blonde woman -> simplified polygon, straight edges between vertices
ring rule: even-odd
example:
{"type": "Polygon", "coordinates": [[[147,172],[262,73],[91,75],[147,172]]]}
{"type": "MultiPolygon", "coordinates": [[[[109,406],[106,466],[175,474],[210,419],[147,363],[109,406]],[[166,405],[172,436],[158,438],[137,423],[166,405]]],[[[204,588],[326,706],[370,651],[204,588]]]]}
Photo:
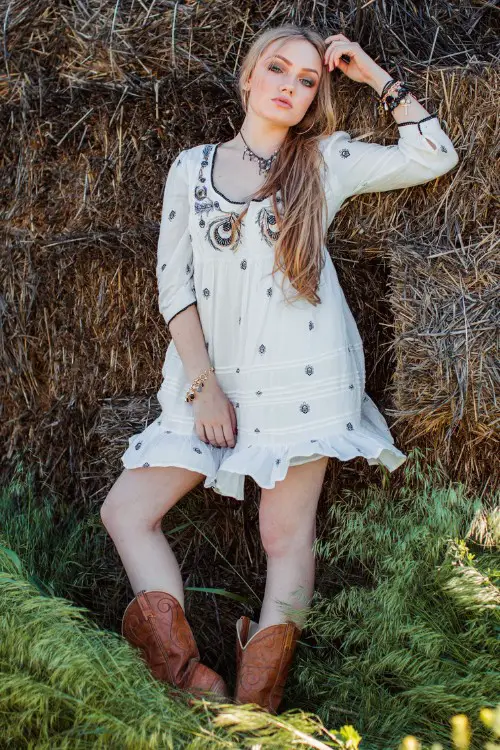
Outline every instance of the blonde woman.
{"type": "Polygon", "coordinates": [[[230,697],[224,679],[203,663],[184,613],[183,583],[177,562],[160,528],[166,512],[199,483],[242,502],[245,475],[250,475],[261,488],[259,518],[261,540],[267,556],[267,579],[259,623],[243,615],[236,624],[236,702],[254,703],[277,713],[304,618],[296,615],[310,605],[314,582],[315,516],[329,456],[346,461],[358,456],[394,471],[407,457],[395,445],[386,421],[366,391],[362,342],[325,245],[326,232],[346,198],[364,193],[399,189],[428,182],[450,171],[458,162],[456,150],[437,119],[403,88],[356,43],[339,33],[324,39],[313,29],[289,25],[268,29],[254,40],[240,68],[239,89],[245,115],[238,133],[230,141],[197,145],[180,151],[171,164],[164,190],[157,260],[159,307],[171,334],[158,395],[162,414],[143,431],[132,436],[122,459],[125,468],[102,505],[101,516],[123,562],[135,595],[123,615],[122,634],[142,652],[155,677],[197,694],[230,697]],[[352,140],[348,132],[335,129],[331,72],[338,69],[353,81],[368,85],[385,104],[399,128],[399,141],[391,146],[352,140]]]}

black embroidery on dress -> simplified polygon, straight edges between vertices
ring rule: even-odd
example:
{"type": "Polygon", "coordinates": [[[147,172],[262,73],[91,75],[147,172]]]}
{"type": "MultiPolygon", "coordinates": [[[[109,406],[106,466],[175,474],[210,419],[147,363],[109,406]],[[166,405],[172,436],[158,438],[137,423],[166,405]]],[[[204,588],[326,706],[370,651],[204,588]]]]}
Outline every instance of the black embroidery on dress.
{"type": "Polygon", "coordinates": [[[269,297],[273,296],[272,295],[273,290],[272,287],[269,287],[267,290],[267,296],[269,297]]]}
{"type": "Polygon", "coordinates": [[[203,289],[203,294],[207,299],[210,295],[210,292],[208,288],[204,288],[206,289],[203,289]]]}
{"type": "Polygon", "coordinates": [[[350,151],[348,149],[344,148],[339,151],[340,155],[344,158],[346,158],[350,155],[350,151]]]}
{"type": "Polygon", "coordinates": [[[173,432],[170,430],[166,430],[166,432],[165,430],[166,434],[170,434],[173,432]]]}
{"type": "Polygon", "coordinates": [[[218,251],[228,248],[234,251],[236,251],[241,241],[241,227],[236,228],[235,239],[231,242],[231,236],[232,228],[238,218],[238,214],[233,212],[225,213],[221,216],[217,216],[209,223],[206,236],[213,248],[218,251]]]}
{"type": "Polygon", "coordinates": [[[258,212],[255,221],[258,225],[262,236],[269,246],[273,246],[273,244],[279,237],[280,231],[274,228],[277,223],[276,216],[272,211],[265,207],[263,207],[258,212]]]}
{"type": "Polygon", "coordinates": [[[189,275],[191,271],[190,265],[188,263],[186,266],[186,274],[189,275]]]}
{"type": "Polygon", "coordinates": [[[266,349],[265,345],[261,344],[259,347],[259,351],[261,354],[265,353],[266,349]]]}
{"type": "Polygon", "coordinates": [[[353,427],[351,423],[349,421],[346,426],[349,431],[353,430],[353,427]]]}
{"type": "Polygon", "coordinates": [[[158,425],[161,425],[161,419],[158,420],[158,425]]]}
{"type": "Polygon", "coordinates": [[[235,408],[239,408],[239,402],[237,402],[236,401],[235,408]]]}
{"type": "Polygon", "coordinates": [[[199,454],[201,454],[202,451],[197,447],[193,447],[193,450],[199,454]]]}
{"type": "Polygon", "coordinates": [[[350,352],[351,351],[351,347],[349,345],[348,347],[348,351],[350,352]]]}
{"type": "Polygon", "coordinates": [[[243,259],[240,264],[240,268],[243,270],[245,270],[247,267],[247,261],[244,259],[243,259]]]}
{"type": "Polygon", "coordinates": [[[317,439],[311,439],[310,442],[312,443],[317,442],[317,439]]]}
{"type": "Polygon", "coordinates": [[[308,365],[305,367],[305,371],[307,375],[312,375],[314,372],[314,367],[310,365],[308,365]]]}
{"type": "Polygon", "coordinates": [[[164,270],[165,270],[167,264],[165,262],[161,267],[162,272],[164,270]]]}
{"type": "Polygon", "coordinates": [[[444,151],[442,152],[447,153],[447,150],[445,146],[443,145],[440,146],[441,151],[444,151]]]}
{"type": "Polygon", "coordinates": [[[279,458],[277,458],[275,462],[276,465],[279,465],[281,463],[281,459],[279,458]]]}
{"type": "Polygon", "coordinates": [[[137,450],[141,447],[142,443],[143,442],[139,442],[135,445],[135,449],[137,450]]]}
{"type": "Polygon", "coordinates": [[[300,411],[303,413],[307,413],[310,411],[310,407],[307,403],[303,402],[300,407],[300,411]]]}
{"type": "Polygon", "coordinates": [[[236,373],[239,373],[240,372],[240,368],[236,368],[236,373]]]}
{"type": "Polygon", "coordinates": [[[260,433],[260,429],[259,428],[255,428],[254,432],[259,433],[260,433]]]}
{"type": "Polygon", "coordinates": [[[192,236],[189,232],[189,241],[192,242],[192,236]]]}
{"type": "Polygon", "coordinates": [[[349,389],[353,389],[354,387],[353,383],[352,385],[351,383],[349,386],[349,389]]]}
{"type": "Polygon", "coordinates": [[[313,321],[309,321],[309,330],[313,330],[314,326],[314,325],[313,321]]]}
{"type": "Polygon", "coordinates": [[[170,221],[174,218],[176,214],[175,210],[171,210],[169,214],[168,218],[170,221]]]}
{"type": "Polygon", "coordinates": [[[181,163],[181,159],[179,158],[177,161],[176,166],[178,167],[181,163]]]}
{"type": "Polygon", "coordinates": [[[262,390],[261,392],[260,390],[256,392],[256,396],[257,394],[258,396],[262,395],[262,390]]]}
{"type": "Polygon", "coordinates": [[[151,465],[147,462],[146,461],[143,465],[143,467],[148,467],[151,465]]]}
{"type": "Polygon", "coordinates": [[[241,324],[241,315],[239,318],[239,324],[241,324]]]}

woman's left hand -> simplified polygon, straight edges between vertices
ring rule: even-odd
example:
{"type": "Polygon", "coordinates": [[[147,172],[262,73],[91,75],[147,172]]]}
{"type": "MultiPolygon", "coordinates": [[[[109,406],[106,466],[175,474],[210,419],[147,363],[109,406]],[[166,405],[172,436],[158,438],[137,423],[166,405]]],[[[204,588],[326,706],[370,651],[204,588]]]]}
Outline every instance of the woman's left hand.
{"type": "Polygon", "coordinates": [[[357,42],[352,42],[342,34],[336,34],[326,38],[325,42],[330,43],[325,53],[324,63],[328,65],[330,71],[338,68],[348,77],[352,80],[361,83],[370,83],[382,69],[360,46],[357,42]],[[347,55],[350,59],[349,63],[341,59],[342,55],[347,55]]]}

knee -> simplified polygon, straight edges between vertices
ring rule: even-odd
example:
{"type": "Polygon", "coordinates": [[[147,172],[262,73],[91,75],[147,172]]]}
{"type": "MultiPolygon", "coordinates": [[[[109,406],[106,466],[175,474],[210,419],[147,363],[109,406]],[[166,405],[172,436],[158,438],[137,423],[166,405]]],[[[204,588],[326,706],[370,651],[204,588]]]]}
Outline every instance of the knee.
{"type": "Polygon", "coordinates": [[[283,557],[291,555],[299,550],[312,550],[316,532],[316,526],[315,521],[311,529],[306,525],[293,521],[283,519],[282,523],[268,522],[264,519],[261,519],[260,528],[260,534],[263,547],[266,553],[270,557],[283,557]]]}
{"type": "Polygon", "coordinates": [[[100,517],[103,524],[106,529],[111,536],[118,534],[122,531],[132,528],[136,530],[155,530],[161,526],[162,518],[149,518],[140,503],[135,502],[130,502],[126,494],[121,491],[115,486],[113,486],[100,507],[100,517]]]}

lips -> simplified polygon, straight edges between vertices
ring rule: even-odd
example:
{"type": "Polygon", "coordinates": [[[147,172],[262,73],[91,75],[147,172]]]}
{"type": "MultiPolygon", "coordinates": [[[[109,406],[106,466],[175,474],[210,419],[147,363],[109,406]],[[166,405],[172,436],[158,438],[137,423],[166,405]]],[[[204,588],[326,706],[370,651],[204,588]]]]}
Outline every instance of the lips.
{"type": "Polygon", "coordinates": [[[290,100],[282,97],[278,97],[273,99],[273,101],[277,103],[281,106],[286,106],[284,107],[292,108],[292,105],[290,100]]]}

